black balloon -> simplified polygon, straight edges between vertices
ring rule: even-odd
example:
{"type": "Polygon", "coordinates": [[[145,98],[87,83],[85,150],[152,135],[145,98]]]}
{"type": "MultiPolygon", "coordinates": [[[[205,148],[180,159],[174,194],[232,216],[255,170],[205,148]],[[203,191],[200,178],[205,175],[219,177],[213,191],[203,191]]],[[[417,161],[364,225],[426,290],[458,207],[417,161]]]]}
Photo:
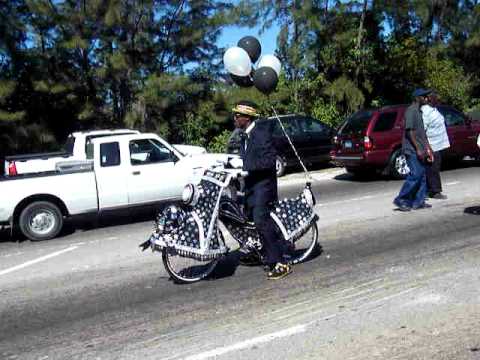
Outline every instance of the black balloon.
{"type": "Polygon", "coordinates": [[[230,74],[230,76],[233,82],[237,85],[241,87],[250,87],[253,85],[253,81],[251,75],[243,76],[239,76],[232,74],[230,74]]]}
{"type": "Polygon", "coordinates": [[[274,69],[270,67],[265,67],[260,68],[256,70],[253,79],[253,83],[256,88],[263,93],[267,95],[273,91],[274,91],[278,83],[278,77],[274,69]]]}
{"type": "Polygon", "coordinates": [[[261,53],[261,45],[260,43],[255,37],[251,36],[246,36],[239,40],[237,44],[240,48],[244,49],[248,54],[250,58],[252,63],[255,63],[258,59],[261,53]]]}

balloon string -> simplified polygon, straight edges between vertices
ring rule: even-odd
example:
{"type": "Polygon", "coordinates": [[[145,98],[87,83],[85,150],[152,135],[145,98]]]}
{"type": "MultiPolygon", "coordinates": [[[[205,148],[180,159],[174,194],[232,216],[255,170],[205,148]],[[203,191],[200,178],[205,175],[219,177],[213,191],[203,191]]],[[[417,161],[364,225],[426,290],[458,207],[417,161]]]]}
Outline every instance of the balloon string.
{"type": "Polygon", "coordinates": [[[309,172],[304,164],[297,151],[289,136],[284,127],[284,126],[279,117],[273,106],[271,106],[275,116],[277,120],[280,125],[283,132],[287,139],[295,154],[303,169],[305,176],[305,177],[308,182],[312,182],[314,180],[311,176],[309,172]]]}

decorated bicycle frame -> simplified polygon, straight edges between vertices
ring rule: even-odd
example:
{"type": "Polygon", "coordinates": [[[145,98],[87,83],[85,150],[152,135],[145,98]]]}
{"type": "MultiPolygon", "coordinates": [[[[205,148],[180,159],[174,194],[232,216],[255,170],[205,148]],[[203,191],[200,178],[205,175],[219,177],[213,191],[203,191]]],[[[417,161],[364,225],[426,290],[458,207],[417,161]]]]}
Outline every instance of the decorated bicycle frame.
{"type": "MultiPolygon", "coordinates": [[[[216,259],[226,254],[229,250],[225,243],[222,233],[219,228],[219,219],[232,236],[242,247],[258,250],[262,247],[259,234],[254,225],[246,219],[237,203],[232,198],[232,190],[229,186],[232,180],[237,178],[240,172],[229,170],[206,170],[198,185],[190,185],[189,195],[183,197],[189,205],[178,207],[173,205],[168,207],[157,216],[153,233],[150,239],[151,249],[160,251],[164,249],[178,255],[204,261],[216,259]]],[[[285,240],[292,242],[301,237],[318,218],[314,211],[315,199],[308,183],[305,188],[297,198],[280,200],[274,204],[270,215],[280,230],[285,240]]]]}

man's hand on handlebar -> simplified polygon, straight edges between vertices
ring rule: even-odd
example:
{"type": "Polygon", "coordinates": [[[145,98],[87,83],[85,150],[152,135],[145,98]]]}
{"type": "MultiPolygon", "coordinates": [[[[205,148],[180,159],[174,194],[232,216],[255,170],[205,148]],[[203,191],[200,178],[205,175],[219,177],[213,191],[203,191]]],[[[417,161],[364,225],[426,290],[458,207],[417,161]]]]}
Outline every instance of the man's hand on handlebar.
{"type": "Polygon", "coordinates": [[[235,169],[242,169],[243,165],[243,162],[241,158],[235,157],[233,158],[229,158],[226,165],[227,169],[229,167],[235,169]]]}

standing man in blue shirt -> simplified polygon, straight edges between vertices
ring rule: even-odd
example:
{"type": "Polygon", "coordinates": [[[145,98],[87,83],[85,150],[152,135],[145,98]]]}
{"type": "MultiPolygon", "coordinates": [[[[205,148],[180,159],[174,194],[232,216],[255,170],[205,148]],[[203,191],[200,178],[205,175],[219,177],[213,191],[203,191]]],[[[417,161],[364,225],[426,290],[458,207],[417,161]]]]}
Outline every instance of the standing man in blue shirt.
{"type": "Polygon", "coordinates": [[[430,90],[422,89],[416,89],[413,93],[414,102],[406,109],[404,117],[404,135],[402,143],[402,151],[406,157],[410,172],[407,176],[403,185],[398,195],[393,202],[400,211],[407,211],[432,207],[425,202],[426,190],[427,191],[425,165],[428,162],[433,162],[433,154],[426,135],[421,112],[421,106],[427,103],[430,90]]]}

